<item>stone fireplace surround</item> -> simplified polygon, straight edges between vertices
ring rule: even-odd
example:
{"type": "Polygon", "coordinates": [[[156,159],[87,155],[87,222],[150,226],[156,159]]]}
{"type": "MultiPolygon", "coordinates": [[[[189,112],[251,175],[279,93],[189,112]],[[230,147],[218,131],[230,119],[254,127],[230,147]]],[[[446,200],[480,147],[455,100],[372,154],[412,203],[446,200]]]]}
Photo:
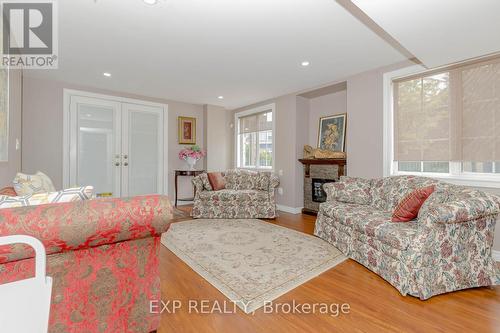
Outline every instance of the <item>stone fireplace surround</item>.
{"type": "Polygon", "coordinates": [[[302,209],[302,213],[314,215],[318,213],[319,205],[326,197],[322,198],[321,197],[324,193],[319,192],[318,185],[316,187],[316,194],[320,194],[320,198],[313,198],[313,182],[324,183],[332,181],[338,181],[341,176],[345,175],[346,167],[346,159],[301,159],[299,160],[304,166],[304,208],[302,209]]]}

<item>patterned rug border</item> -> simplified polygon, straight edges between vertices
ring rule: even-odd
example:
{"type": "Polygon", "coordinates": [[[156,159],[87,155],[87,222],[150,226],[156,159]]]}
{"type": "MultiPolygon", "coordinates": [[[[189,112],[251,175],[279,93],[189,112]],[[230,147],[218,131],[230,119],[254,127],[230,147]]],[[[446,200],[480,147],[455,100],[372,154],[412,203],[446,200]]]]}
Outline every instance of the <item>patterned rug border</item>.
{"type": "MultiPolygon", "coordinates": [[[[166,244],[166,237],[167,233],[162,234],[161,241],[162,245],[172,252],[198,274],[218,290],[231,301],[235,303],[241,310],[247,314],[251,313],[256,310],[265,305],[266,302],[270,302],[305,283],[348,259],[341,252],[337,257],[328,260],[305,273],[292,278],[286,282],[269,290],[263,292],[258,296],[249,300],[245,299],[223,282],[220,278],[209,271],[209,270],[189,256],[189,254],[184,252],[173,244],[166,244]]],[[[293,229],[256,219],[240,219],[273,226],[273,227],[285,229],[290,232],[296,233],[302,236],[316,238],[316,237],[293,229]]],[[[177,222],[174,224],[179,224],[196,221],[197,220],[191,220],[187,221],[177,222]]]]}

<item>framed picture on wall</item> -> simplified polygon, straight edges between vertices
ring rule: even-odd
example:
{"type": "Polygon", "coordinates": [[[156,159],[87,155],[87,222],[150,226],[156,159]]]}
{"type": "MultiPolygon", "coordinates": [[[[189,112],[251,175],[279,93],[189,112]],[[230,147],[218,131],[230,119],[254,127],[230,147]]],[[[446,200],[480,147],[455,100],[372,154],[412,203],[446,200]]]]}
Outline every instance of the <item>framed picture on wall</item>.
{"type": "Polygon", "coordinates": [[[319,122],[318,143],[318,148],[332,151],[345,152],[346,125],[347,119],[347,114],[343,113],[345,114],[341,114],[330,116],[320,118],[319,122]]]}
{"type": "Polygon", "coordinates": [[[192,145],[196,144],[196,118],[190,117],[184,117],[180,116],[178,119],[178,143],[181,144],[192,144],[192,145]]]}

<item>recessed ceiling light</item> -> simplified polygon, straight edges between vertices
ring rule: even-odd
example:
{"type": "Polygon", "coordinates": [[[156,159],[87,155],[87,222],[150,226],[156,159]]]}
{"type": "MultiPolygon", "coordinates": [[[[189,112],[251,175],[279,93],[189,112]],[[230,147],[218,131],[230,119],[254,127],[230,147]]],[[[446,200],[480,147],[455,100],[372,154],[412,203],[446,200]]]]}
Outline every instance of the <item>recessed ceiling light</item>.
{"type": "Polygon", "coordinates": [[[218,96],[217,98],[222,100],[223,98],[224,100],[224,96],[218,96]]]}
{"type": "Polygon", "coordinates": [[[153,5],[157,4],[158,0],[143,0],[144,3],[148,5],[153,5]]]}
{"type": "Polygon", "coordinates": [[[308,61],[302,61],[301,64],[301,66],[306,67],[310,65],[310,62],[308,61]]]}
{"type": "Polygon", "coordinates": [[[111,77],[112,76],[111,73],[105,72],[104,71],[103,76],[107,77],[111,77]]]}

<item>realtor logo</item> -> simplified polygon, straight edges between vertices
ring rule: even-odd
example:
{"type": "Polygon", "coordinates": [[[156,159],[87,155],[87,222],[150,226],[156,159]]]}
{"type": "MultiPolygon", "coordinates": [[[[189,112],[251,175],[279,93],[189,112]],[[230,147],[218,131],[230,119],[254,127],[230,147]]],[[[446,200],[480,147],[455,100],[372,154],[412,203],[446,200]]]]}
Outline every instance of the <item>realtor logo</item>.
{"type": "Polygon", "coordinates": [[[3,26],[3,47],[2,66],[7,66],[13,68],[57,68],[57,20],[56,3],[50,0],[33,2],[5,1],[1,3],[3,26]]]}

